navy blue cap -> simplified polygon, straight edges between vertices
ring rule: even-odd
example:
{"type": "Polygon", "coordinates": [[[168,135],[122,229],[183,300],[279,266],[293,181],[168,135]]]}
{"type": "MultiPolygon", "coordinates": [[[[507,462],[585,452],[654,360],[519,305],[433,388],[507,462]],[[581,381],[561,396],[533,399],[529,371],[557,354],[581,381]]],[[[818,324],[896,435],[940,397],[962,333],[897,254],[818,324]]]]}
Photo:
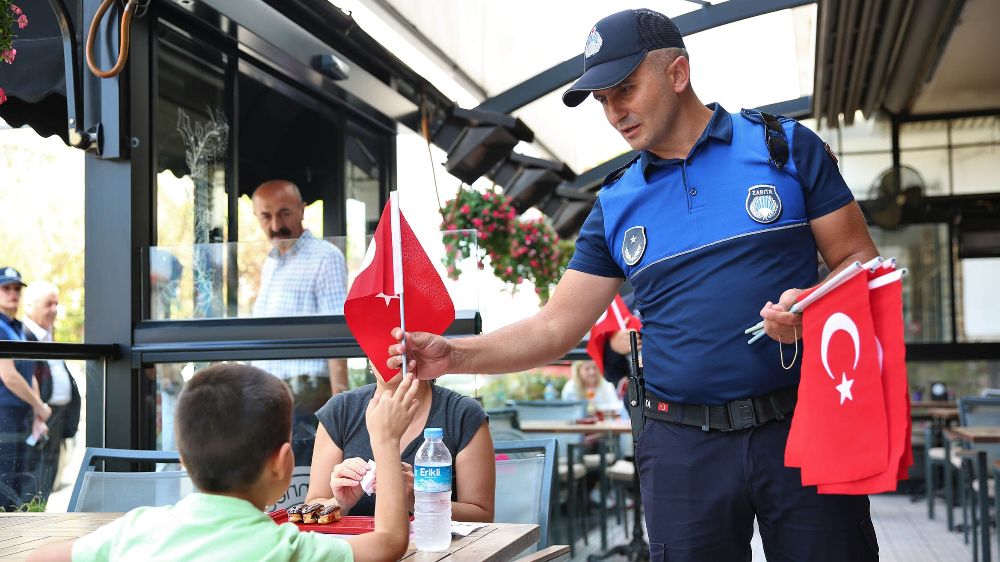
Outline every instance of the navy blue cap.
{"type": "Polygon", "coordinates": [[[7,266],[0,266],[0,286],[17,283],[22,286],[26,285],[22,280],[21,274],[14,268],[7,266]]]}
{"type": "Polygon", "coordinates": [[[647,9],[630,9],[613,14],[602,19],[589,32],[584,51],[584,73],[561,97],[567,106],[574,107],[580,104],[592,91],[610,88],[622,82],[638,67],[649,51],[665,48],[685,48],[682,36],[675,24],[666,15],[647,9]]]}

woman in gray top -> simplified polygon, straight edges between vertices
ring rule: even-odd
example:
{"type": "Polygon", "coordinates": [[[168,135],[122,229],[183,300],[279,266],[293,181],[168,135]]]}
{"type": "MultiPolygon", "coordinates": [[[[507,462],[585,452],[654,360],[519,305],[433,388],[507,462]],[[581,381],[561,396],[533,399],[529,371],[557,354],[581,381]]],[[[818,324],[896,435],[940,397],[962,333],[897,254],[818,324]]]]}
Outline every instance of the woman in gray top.
{"type": "MultiPolygon", "coordinates": [[[[492,522],[494,513],[495,459],[486,414],[478,402],[448,389],[421,381],[418,393],[419,409],[400,441],[409,511],[413,510],[413,464],[416,451],[422,442],[423,428],[438,427],[444,430],[443,441],[453,456],[452,520],[492,522]]],[[[387,382],[376,372],[377,383],[335,395],[316,413],[319,422],[312,460],[310,481],[306,501],[326,503],[332,499],[340,505],[345,515],[374,515],[375,497],[366,495],[359,483],[368,470],[367,461],[373,458],[365,420],[366,406],[376,392],[394,391],[403,378],[397,375],[387,382]]]]}

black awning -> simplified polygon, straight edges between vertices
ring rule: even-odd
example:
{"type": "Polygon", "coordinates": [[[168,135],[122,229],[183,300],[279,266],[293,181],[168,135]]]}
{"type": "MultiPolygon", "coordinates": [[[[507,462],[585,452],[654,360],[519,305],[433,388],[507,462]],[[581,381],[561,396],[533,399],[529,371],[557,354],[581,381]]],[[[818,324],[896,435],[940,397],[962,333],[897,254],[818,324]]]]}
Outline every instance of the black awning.
{"type": "MultiPolygon", "coordinates": [[[[0,87],[4,88],[9,101],[0,106],[0,118],[16,128],[27,124],[43,136],[58,135],[67,143],[67,127],[66,80],[63,53],[63,39],[57,18],[48,2],[32,2],[22,6],[30,22],[27,28],[18,31],[14,41],[17,56],[13,64],[0,63],[0,87]]],[[[63,0],[73,20],[73,29],[79,29],[80,0],[63,0]]]]}

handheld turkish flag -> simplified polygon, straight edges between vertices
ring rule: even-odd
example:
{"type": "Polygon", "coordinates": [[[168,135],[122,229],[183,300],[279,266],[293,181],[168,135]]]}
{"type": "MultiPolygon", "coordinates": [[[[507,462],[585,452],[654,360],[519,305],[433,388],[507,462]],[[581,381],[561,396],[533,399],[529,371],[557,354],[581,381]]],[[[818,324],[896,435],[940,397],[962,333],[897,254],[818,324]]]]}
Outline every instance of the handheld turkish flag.
{"type": "MultiPolygon", "coordinates": [[[[797,439],[789,438],[790,444],[800,448],[796,464],[801,466],[803,485],[850,482],[870,477],[887,469],[889,455],[887,425],[882,384],[868,295],[867,276],[856,274],[814,302],[803,311],[803,359],[797,408],[792,423],[792,432],[798,433],[797,439]]],[[[786,465],[795,466],[789,462],[789,451],[786,446],[786,465]]]]}
{"type": "Polygon", "coordinates": [[[594,361],[600,371],[604,373],[604,350],[607,339],[619,331],[633,330],[640,331],[642,327],[641,321],[631,314],[620,295],[616,295],[613,301],[591,329],[587,348],[587,353],[594,361]]]}
{"type": "Polygon", "coordinates": [[[344,307],[344,312],[348,326],[360,346],[385,381],[393,378],[400,370],[390,370],[386,364],[389,346],[396,342],[391,336],[391,330],[397,326],[409,330],[442,334],[455,319],[454,305],[439,275],[412,230],[399,210],[397,192],[393,191],[384,209],[358,274],[350,288],[344,307]]]}
{"type": "Polygon", "coordinates": [[[885,404],[888,425],[889,453],[888,465],[884,471],[867,479],[844,483],[822,484],[818,486],[818,493],[843,494],[871,494],[896,490],[898,480],[908,478],[908,469],[912,463],[911,426],[903,333],[902,300],[902,270],[887,272],[884,268],[874,272],[879,276],[868,282],[870,306],[879,351],[885,404]]]}

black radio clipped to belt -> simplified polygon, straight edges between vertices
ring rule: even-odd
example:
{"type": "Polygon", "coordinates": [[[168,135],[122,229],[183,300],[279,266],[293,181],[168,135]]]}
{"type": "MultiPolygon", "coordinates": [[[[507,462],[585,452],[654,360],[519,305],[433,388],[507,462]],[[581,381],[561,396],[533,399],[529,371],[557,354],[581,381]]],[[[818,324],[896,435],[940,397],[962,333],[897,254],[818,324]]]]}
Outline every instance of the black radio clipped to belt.
{"type": "Polygon", "coordinates": [[[643,427],[644,421],[645,390],[642,369],[639,362],[637,332],[629,331],[630,347],[628,385],[629,407],[633,439],[634,443],[638,445],[639,434],[643,427]]]}

